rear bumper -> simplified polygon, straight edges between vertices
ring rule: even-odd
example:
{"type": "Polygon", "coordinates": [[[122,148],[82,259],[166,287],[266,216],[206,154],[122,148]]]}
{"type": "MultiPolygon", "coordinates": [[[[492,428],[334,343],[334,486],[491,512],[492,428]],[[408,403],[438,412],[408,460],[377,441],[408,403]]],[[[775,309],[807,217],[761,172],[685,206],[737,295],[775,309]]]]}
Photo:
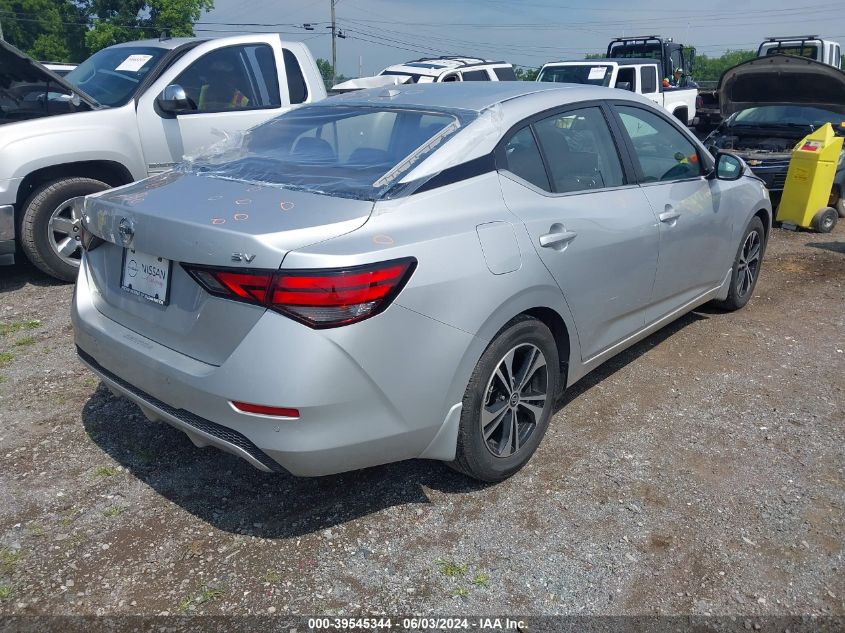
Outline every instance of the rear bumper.
{"type": "Polygon", "coordinates": [[[15,240],[15,221],[14,207],[11,205],[0,205],[0,265],[10,265],[14,263],[14,257],[16,245],[15,240]]]}
{"type": "Polygon", "coordinates": [[[230,356],[219,366],[203,363],[139,335],[97,311],[92,300],[93,290],[84,257],[74,295],[72,314],[76,343],[83,361],[113,389],[137,403],[148,417],[162,420],[187,433],[197,446],[211,445],[236,455],[264,471],[285,470],[297,476],[325,475],[418,457],[453,460],[460,405],[449,401],[455,383],[463,369],[467,350],[484,344],[473,336],[396,305],[373,319],[335,330],[314,331],[273,312],[265,313],[230,356]],[[299,409],[301,418],[294,420],[239,413],[229,404],[233,400],[299,409]]]}

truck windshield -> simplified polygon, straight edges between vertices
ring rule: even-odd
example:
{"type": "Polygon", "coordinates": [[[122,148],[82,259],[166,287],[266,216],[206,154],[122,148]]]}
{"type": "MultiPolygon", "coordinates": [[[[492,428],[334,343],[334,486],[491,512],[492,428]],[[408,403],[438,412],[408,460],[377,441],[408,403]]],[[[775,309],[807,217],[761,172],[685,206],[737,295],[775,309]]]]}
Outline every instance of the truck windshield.
{"type": "Polygon", "coordinates": [[[476,114],[450,110],[428,111],[405,108],[335,105],[313,105],[296,109],[250,130],[239,145],[230,148],[214,149],[206,156],[201,156],[183,165],[183,169],[210,176],[357,199],[375,200],[387,191],[390,186],[444,140],[473,118],[476,114]]]}
{"type": "Polygon", "coordinates": [[[608,87],[610,82],[612,75],[612,67],[608,65],[582,65],[553,66],[548,66],[542,70],[537,81],[548,82],[585,84],[608,87]]]}
{"type": "Polygon", "coordinates": [[[120,46],[101,50],[89,58],[78,67],[66,75],[65,80],[92,97],[101,104],[109,106],[121,106],[128,102],[134,95],[143,80],[165,55],[168,49],[152,47],[128,47],[120,46]]]}

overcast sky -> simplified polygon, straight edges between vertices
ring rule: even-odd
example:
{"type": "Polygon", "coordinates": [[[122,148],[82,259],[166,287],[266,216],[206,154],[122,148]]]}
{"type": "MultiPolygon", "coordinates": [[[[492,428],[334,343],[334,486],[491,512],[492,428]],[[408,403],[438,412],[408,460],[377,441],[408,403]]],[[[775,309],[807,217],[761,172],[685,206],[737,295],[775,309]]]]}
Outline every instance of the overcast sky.
{"type": "MultiPolygon", "coordinates": [[[[357,76],[360,62],[365,75],[372,75],[391,64],[427,56],[458,54],[506,60],[518,65],[536,67],[554,59],[581,58],[585,52],[603,52],[610,38],[621,35],[659,34],[697,47],[699,54],[718,55],[730,48],[755,48],[763,37],[775,35],[814,34],[845,42],[843,1],[811,0],[800,9],[790,0],[715,0],[696,3],[661,0],[607,0],[603,2],[575,0],[337,0],[338,28],[349,37],[338,40],[338,71],[346,76],[357,76]]],[[[215,10],[203,15],[196,27],[197,35],[206,36],[228,32],[267,31],[282,32],[287,39],[305,41],[316,57],[331,59],[330,16],[330,0],[215,0],[215,10]],[[313,32],[301,28],[305,22],[313,24],[313,32]],[[235,26],[246,23],[274,26],[235,26]]]]}

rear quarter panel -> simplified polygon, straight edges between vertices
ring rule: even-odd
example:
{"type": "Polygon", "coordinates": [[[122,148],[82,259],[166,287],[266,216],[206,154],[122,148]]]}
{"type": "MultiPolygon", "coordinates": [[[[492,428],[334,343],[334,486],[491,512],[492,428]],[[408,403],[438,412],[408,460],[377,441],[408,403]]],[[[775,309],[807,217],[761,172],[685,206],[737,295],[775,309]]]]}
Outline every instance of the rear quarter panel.
{"type": "Polygon", "coordinates": [[[558,286],[536,255],[524,226],[504,205],[497,173],[493,172],[462,182],[397,200],[377,202],[369,221],[361,228],[349,234],[289,253],[283,263],[283,268],[310,268],[352,265],[411,256],[418,260],[417,270],[394,303],[473,336],[472,342],[460,353],[454,371],[446,377],[441,394],[448,394],[441,404],[441,419],[452,405],[461,401],[471,373],[483,351],[501,328],[515,316],[531,308],[546,307],[556,311],[564,321],[569,332],[570,358],[562,361],[580,360],[580,350],[571,316],[558,286]],[[477,231],[479,225],[497,221],[511,224],[520,266],[508,274],[494,274],[488,267],[477,231]]]}

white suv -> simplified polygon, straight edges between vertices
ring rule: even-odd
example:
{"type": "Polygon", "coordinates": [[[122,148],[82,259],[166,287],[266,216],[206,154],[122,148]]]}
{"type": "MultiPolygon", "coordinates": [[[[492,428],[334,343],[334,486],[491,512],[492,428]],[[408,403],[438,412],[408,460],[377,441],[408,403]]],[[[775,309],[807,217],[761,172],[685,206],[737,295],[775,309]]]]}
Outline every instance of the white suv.
{"type": "Polygon", "coordinates": [[[424,83],[466,81],[512,81],[517,79],[512,64],[506,62],[464,57],[439,57],[441,58],[422,59],[388,67],[381,72],[379,76],[405,76],[410,77],[410,83],[424,83]]]}

